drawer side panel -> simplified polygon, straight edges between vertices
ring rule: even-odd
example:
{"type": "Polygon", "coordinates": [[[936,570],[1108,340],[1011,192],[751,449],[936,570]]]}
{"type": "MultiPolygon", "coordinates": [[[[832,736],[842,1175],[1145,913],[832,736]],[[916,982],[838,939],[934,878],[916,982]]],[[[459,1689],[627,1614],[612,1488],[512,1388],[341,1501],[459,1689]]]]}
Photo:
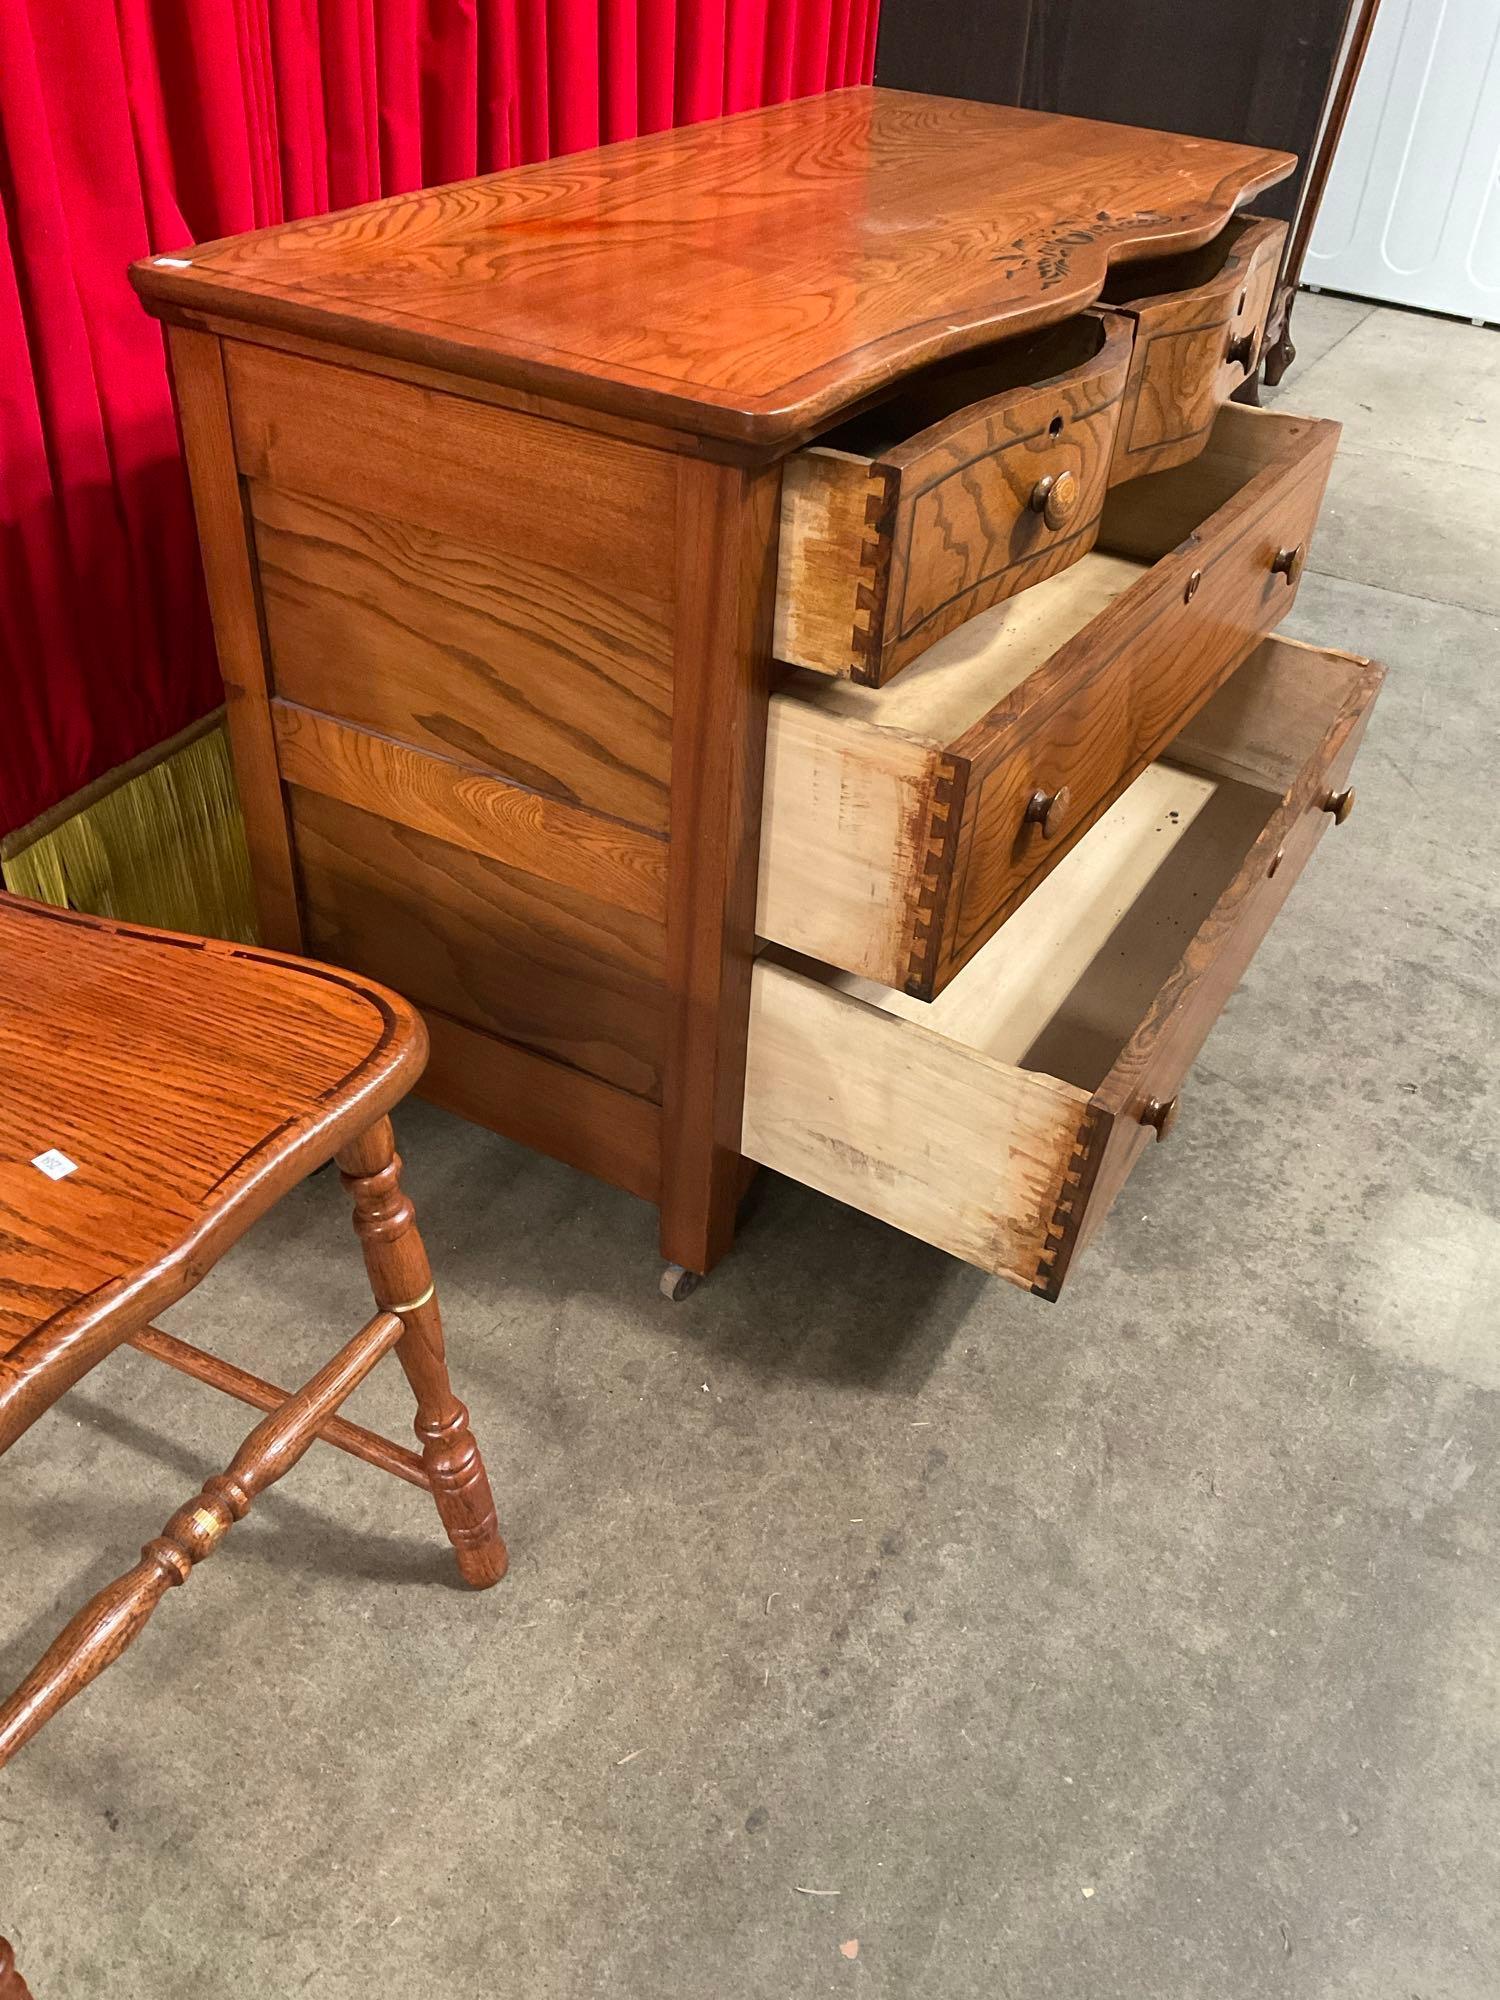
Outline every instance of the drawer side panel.
{"type": "Polygon", "coordinates": [[[1034,1286],[1052,1248],[1058,1206],[1067,1198],[1087,1094],[1059,1081],[1000,1065],[767,957],[761,957],[753,980],[742,1147],[747,1156],[1027,1289],[1034,1286]]]}

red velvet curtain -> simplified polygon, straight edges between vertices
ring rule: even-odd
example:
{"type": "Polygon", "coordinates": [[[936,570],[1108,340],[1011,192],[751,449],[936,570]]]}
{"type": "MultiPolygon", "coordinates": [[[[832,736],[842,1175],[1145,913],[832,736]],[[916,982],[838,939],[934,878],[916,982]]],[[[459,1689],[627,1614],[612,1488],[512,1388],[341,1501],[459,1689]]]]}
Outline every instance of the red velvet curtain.
{"type": "Polygon", "coordinates": [[[146,253],[871,77],[877,0],[0,0],[0,714],[0,836],[197,717],[220,698],[159,332],[124,281],[126,263],[146,253]]]}

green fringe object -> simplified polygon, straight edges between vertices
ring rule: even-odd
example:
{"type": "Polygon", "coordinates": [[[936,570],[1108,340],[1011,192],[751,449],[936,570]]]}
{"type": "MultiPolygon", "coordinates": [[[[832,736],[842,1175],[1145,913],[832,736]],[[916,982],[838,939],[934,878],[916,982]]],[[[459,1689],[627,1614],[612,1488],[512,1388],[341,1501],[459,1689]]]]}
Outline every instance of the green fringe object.
{"type": "Polygon", "coordinates": [[[221,716],[215,715],[104,779],[0,843],[0,876],[12,892],[61,907],[164,928],[253,944],[257,935],[248,850],[221,716]]]}

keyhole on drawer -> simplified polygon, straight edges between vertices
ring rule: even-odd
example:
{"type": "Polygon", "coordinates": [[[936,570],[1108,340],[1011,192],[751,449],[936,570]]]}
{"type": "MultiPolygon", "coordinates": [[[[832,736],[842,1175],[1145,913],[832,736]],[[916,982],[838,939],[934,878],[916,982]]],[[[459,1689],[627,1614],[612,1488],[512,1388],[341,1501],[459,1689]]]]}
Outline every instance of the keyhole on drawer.
{"type": "Polygon", "coordinates": [[[1060,414],[1054,416],[1049,426],[1049,435],[1055,438],[1060,434],[1064,426],[1064,419],[1060,414]]]}

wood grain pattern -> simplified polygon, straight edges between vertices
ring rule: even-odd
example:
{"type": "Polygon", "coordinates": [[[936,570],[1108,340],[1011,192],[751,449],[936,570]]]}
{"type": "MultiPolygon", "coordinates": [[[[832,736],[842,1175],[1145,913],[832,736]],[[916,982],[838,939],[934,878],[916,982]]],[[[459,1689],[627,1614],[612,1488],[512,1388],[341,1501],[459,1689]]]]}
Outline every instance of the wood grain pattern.
{"type": "Polygon", "coordinates": [[[1063,1189],[1087,1092],[995,1062],[766,954],[755,967],[742,1141],[747,1156],[1017,1284],[1031,1285],[1048,1226],[1063,1189]]]}
{"type": "Polygon", "coordinates": [[[420,1094],[513,1140],[654,1203],[660,1190],[660,1111],[657,1105],[580,1071],[429,1009],[424,1013],[431,1042],[431,1059],[418,1087],[420,1094]]]}
{"type": "Polygon", "coordinates": [[[1273,219],[1239,217],[1203,251],[1118,272],[1107,288],[1118,311],[1135,321],[1135,345],[1115,443],[1111,477],[1116,483],[1183,463],[1202,449],[1219,406],[1253,376],[1272,300],[1287,225],[1273,219]]]}
{"type": "Polygon", "coordinates": [[[828,708],[818,697],[829,683],[798,674],[772,696],[767,743],[756,923],[761,937],[818,960],[900,987],[912,973],[912,943],[924,882],[930,877],[935,815],[951,806],[954,769],[945,759],[941,737],[828,708]]]}
{"type": "Polygon", "coordinates": [[[388,982],[419,1002],[659,1102],[661,1092],[667,1009],[663,926],[584,891],[562,886],[306,789],[289,790],[309,942],[319,955],[388,982]]]}
{"type": "Polygon", "coordinates": [[[470,398],[572,428],[594,429],[613,437],[665,451],[724,456],[737,450],[727,442],[704,439],[683,428],[619,417],[527,389],[382,353],[364,350],[334,336],[310,337],[266,324],[212,312],[167,309],[171,324],[182,324],[232,342],[247,343],[351,371],[470,398]]]}
{"type": "Polygon", "coordinates": [[[409,1008],[369,982],[244,947],[206,943],[0,898],[0,1048],[7,1087],[0,1095],[0,1449],[149,1314],[185,1294],[229,1243],[284,1190],[409,1089],[425,1057],[425,1036],[409,1008]],[[54,1182],[30,1162],[54,1149],[78,1164],[75,1171],[54,1182]]]}
{"type": "Polygon", "coordinates": [[[525,539],[482,546],[479,527],[457,511],[417,524],[362,510],[339,498],[314,499],[254,481],[248,491],[275,690],[289,699],[471,764],[482,765],[539,791],[661,831],[666,828],[670,762],[670,576],[656,583],[642,569],[628,588],[600,581],[589,564],[566,571],[535,561],[525,539]]]}
{"type": "Polygon", "coordinates": [[[947,99],[859,88],[796,102],[192,249],[179,260],[137,264],[131,278],[153,311],[212,311],[521,387],[631,417],[759,443],[791,443],[900,373],[1004,335],[1065,319],[1096,298],[1112,263],[1205,242],[1244,199],[1292,171],[1289,155],[947,99]]]}
{"type": "Polygon", "coordinates": [[[1104,533],[1159,556],[1152,566],[1102,552],[965,626],[880,692],[798,674],[773,697],[758,918],[762,936],[929,1000],[954,976],[1284,613],[1292,594],[1271,568],[1278,545],[1311,532],[1338,428],[1235,407],[1225,411],[1205,459],[1117,492],[1104,533]],[[1044,829],[1028,816],[1035,793],[1060,798],[1044,829]],[[1158,489],[1187,486],[1192,526],[1158,489]],[[1163,544],[1161,521],[1180,531],[1163,544]],[[1138,503],[1147,523],[1130,525],[1138,503]]]}
{"type": "Polygon", "coordinates": [[[769,952],[757,963],[746,1091],[745,1151],[753,1157],[1046,1297],[1056,1297],[1078,1248],[1106,1210],[1152,1130],[1141,1122],[1152,1102],[1170,1099],[1329,819],[1322,804],[1330,785],[1342,784],[1381,676],[1368,663],[1268,640],[1162,761],[1152,765],[942,995],[930,1004],[769,952]],[[1199,747],[1218,774],[1183,762],[1199,747]]]}
{"type": "Polygon", "coordinates": [[[881,664],[860,678],[884,680],[969,617],[1077,560],[1093,544],[1107,486],[1118,408],[1131,353],[1126,323],[1102,315],[1103,341],[1098,354],[1055,379],[1008,392],[951,418],[885,455],[898,480],[881,664]],[[1053,525],[1035,503],[1046,482],[1061,482],[1071,504],[1065,519],[1053,525]]]}
{"type": "Polygon", "coordinates": [[[667,847],[662,838],[500,780],[483,771],[429,755],[313,711],[276,700],[272,713],[283,780],[553,883],[663,924],[665,920],[667,847]]]}
{"type": "Polygon", "coordinates": [[[1305,539],[1318,477],[1254,484],[1277,454],[1229,440],[1209,476],[1169,493],[1148,475],[1129,515],[1105,499],[1131,325],[1091,306],[1125,267],[1168,259],[1177,291],[1243,200],[1290,169],[1283,155],[938,99],[856,90],[213,244],[134,273],[153,311],[227,335],[216,444],[253,535],[264,727],[244,766],[262,813],[290,811],[297,886],[316,948],[410,988],[445,1038],[435,1096],[659,1200],[664,1254],[703,1271],[730,1245],[745,1168],[740,1146],[776,586],[779,460],[817,440],[786,472],[783,509],[810,529],[815,587],[791,600],[795,648],[839,650],[840,691],[889,697],[1009,591],[1017,608],[1078,564],[1101,526],[1125,519],[1109,555],[1155,566],[1154,639],[1111,605],[959,720],[910,729],[888,715],[868,758],[786,717],[784,795],[801,782],[809,833],[859,828],[849,847],[793,851],[779,807],[767,850],[806,926],[822,911],[850,938],[869,925],[914,992],[936,993],[1290,600],[1261,593],[1258,550],[1231,548],[1224,481],[1237,452],[1248,461],[1236,499],[1305,539]],[[1055,803],[1018,848],[1026,808],[1004,786],[1049,739],[1068,769],[1025,773],[1055,803]],[[1164,530],[1185,515],[1198,543],[1198,612],[1177,618],[1192,578],[1164,530]]]}
{"type": "Polygon", "coordinates": [[[740,1148],[745,1052],[755,940],[756,862],[761,811],[774,611],[779,482],[774,471],[752,471],[683,459],[679,464],[677,633],[666,981],[672,995],[662,1129],[661,1250],[666,1260],[705,1273],[731,1246],[744,1177],[740,1148]]]}
{"type": "Polygon", "coordinates": [[[792,455],[782,466],[774,649],[778,660],[821,672],[853,675],[879,646],[877,611],[884,601],[888,576],[893,496],[890,474],[867,457],[822,444],[792,455]]]}
{"type": "Polygon", "coordinates": [[[1081,557],[1092,544],[1107,488],[1115,421],[1131,353],[1129,322],[1088,314],[1060,329],[1009,344],[964,367],[932,370],[791,460],[784,471],[775,645],[785,662],[880,685],[967,618],[1081,557]],[[1061,481],[1051,521],[1037,501],[1061,481]]]}
{"type": "Polygon", "coordinates": [[[290,843],[280,788],[275,775],[275,752],[268,707],[269,683],[256,578],[236,465],[221,342],[208,335],[173,326],[169,332],[169,352],[225,697],[225,719],[246,831],[261,940],[280,951],[296,952],[302,943],[290,843]]]}
{"type": "Polygon", "coordinates": [[[252,480],[420,526],[560,569],[585,567],[596,582],[638,593],[652,578],[671,578],[672,458],[591,431],[570,429],[465,398],[324,365],[250,344],[224,345],[239,470],[252,480]]]}
{"type": "MultiPolygon", "coordinates": [[[[969,807],[960,827],[946,906],[939,905],[941,961],[950,973],[966,961],[1004,918],[1288,610],[1295,592],[1273,570],[1277,548],[1311,536],[1338,438],[1338,426],[1289,421],[1266,441],[1281,448],[1271,463],[1204,521],[1190,541],[1158,559],[1146,577],[1036,675],[1030,703],[1003,729],[998,715],[974,726],[954,748],[968,766],[969,807]],[[1072,803],[1059,832],[1048,841],[1026,823],[1026,804],[1034,791],[1069,787],[1072,803]]],[[[1224,429],[1237,432],[1271,414],[1228,406],[1224,429]]],[[[1117,489],[1123,509],[1129,487],[1117,489]]]]}
{"type": "Polygon", "coordinates": [[[395,1315],[402,1330],[395,1351],[415,1400],[414,1430],[419,1440],[428,1485],[464,1582],[476,1590],[492,1587],[507,1574],[508,1552],[500,1535],[488,1477],[464,1405],[453,1391],[448,1369],[440,1306],[425,1246],[416,1224],[414,1207],[401,1182],[401,1163],[389,1118],[381,1117],[337,1151],[340,1180],[353,1202],[353,1220],[375,1301],[383,1314],[395,1315]]]}
{"type": "Polygon", "coordinates": [[[142,1550],[140,1562],[89,1601],[0,1708],[0,1766],[126,1650],[161,1601],[322,1435],[431,1492],[466,1583],[481,1589],[500,1580],[507,1560],[477,1444],[449,1379],[432,1277],[401,1178],[386,1110],[409,1090],[426,1057],[426,1034],[412,1009],[382,988],[285,956],[99,919],[1,896],[0,903],[0,1317],[0,1455],[62,1395],[125,1340],[249,1401],[273,1404],[230,1461],[142,1550]],[[289,1187],[333,1156],[340,1160],[378,1309],[362,1331],[290,1396],[149,1326],[151,1313],[190,1292],[221,1254],[289,1187]],[[421,1460],[335,1416],[340,1403],[394,1347],[415,1397],[421,1460]]]}

